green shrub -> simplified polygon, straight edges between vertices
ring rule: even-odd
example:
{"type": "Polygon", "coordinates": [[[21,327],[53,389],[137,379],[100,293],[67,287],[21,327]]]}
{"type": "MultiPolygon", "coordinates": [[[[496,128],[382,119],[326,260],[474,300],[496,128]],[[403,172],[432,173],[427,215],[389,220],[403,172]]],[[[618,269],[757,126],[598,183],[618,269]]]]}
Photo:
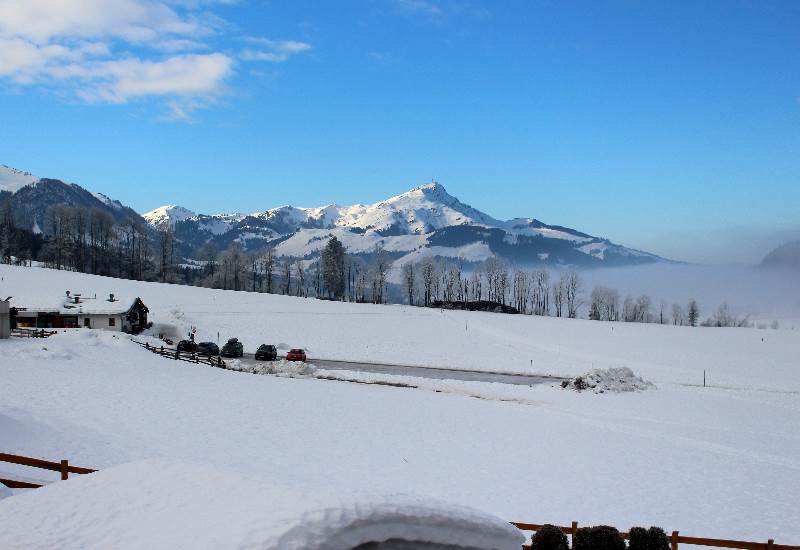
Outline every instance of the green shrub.
{"type": "Polygon", "coordinates": [[[635,527],[630,529],[629,533],[628,546],[628,550],[649,550],[649,533],[647,529],[640,527],[635,527]]]}
{"type": "Polygon", "coordinates": [[[655,527],[651,527],[647,529],[640,527],[636,527],[631,529],[629,536],[629,550],[670,550],[670,545],[669,538],[661,528],[655,527]]]}
{"type": "Polygon", "coordinates": [[[567,537],[559,527],[551,525],[545,525],[534,534],[532,541],[532,550],[568,550],[569,548],[567,541],[567,537]]]}
{"type": "Polygon", "coordinates": [[[592,550],[590,543],[590,536],[591,528],[585,527],[577,529],[577,533],[574,534],[572,540],[573,542],[572,546],[572,550],[592,550]]]}
{"type": "Polygon", "coordinates": [[[626,550],[625,542],[617,529],[609,526],[597,526],[589,528],[585,535],[580,533],[580,528],[578,539],[573,547],[574,550],[626,550]]]}

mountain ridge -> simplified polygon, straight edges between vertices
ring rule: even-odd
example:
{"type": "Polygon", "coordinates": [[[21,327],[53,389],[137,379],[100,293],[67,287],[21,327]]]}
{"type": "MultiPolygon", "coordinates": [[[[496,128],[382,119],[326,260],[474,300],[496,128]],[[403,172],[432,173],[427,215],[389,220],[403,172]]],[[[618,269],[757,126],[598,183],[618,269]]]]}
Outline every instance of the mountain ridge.
{"type": "Polygon", "coordinates": [[[198,214],[178,205],[163,206],[142,215],[156,227],[164,229],[168,223],[179,240],[195,248],[209,241],[222,248],[238,240],[248,251],[273,246],[277,254],[312,259],[318,255],[330,236],[336,236],[351,253],[367,255],[381,248],[401,263],[436,256],[476,263],[498,255],[518,263],[531,264],[625,265],[666,261],[659,256],[613,243],[609,240],[562,226],[545,224],[537,219],[522,217],[500,220],[469,205],[449,194],[443,185],[432,182],[372,204],[337,205],[333,204],[317,207],[298,207],[286,205],[247,214],[198,214]]]}
{"type": "Polygon", "coordinates": [[[238,242],[246,251],[256,253],[272,247],[277,255],[312,260],[318,257],[330,237],[336,236],[350,253],[368,259],[383,250],[397,265],[437,257],[469,264],[482,262],[496,255],[516,265],[564,265],[586,267],[632,265],[668,261],[654,254],[619,245],[607,239],[559,225],[550,225],[530,216],[501,220],[455,198],[438,182],[427,183],[373,204],[329,205],[314,207],[298,207],[287,205],[250,213],[202,214],[174,204],[161,206],[141,215],[119,202],[99,192],[91,192],[76,184],[48,178],[37,178],[29,173],[3,166],[0,170],[0,195],[10,196],[15,215],[28,228],[37,232],[46,231],[46,212],[54,205],[59,204],[103,210],[119,222],[148,226],[152,235],[169,228],[173,231],[180,255],[186,258],[198,258],[201,248],[210,243],[222,250],[238,242]]]}

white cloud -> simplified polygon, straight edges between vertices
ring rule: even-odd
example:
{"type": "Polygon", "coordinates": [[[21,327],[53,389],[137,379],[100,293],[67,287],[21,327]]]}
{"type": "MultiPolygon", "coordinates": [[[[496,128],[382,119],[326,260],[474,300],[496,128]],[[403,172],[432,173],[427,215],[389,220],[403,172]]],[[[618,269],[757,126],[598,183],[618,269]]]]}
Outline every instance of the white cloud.
{"type": "Polygon", "coordinates": [[[166,35],[195,35],[208,33],[209,29],[192,17],[183,17],[163,2],[146,0],[0,0],[0,36],[16,36],[37,44],[46,44],[58,39],[109,37],[134,42],[150,41],[166,35]]]}
{"type": "Polygon", "coordinates": [[[62,79],[75,79],[92,85],[80,90],[79,96],[89,101],[98,101],[122,103],[135,98],[146,96],[212,96],[219,91],[219,85],[232,71],[232,59],[221,53],[202,55],[185,55],[175,56],[162,61],[147,61],[136,58],[68,65],[51,69],[51,73],[54,77],[62,79]]]}
{"type": "Polygon", "coordinates": [[[422,14],[428,16],[437,17],[443,14],[441,7],[431,1],[425,0],[396,0],[396,5],[402,10],[408,13],[422,14]]]}
{"type": "Polygon", "coordinates": [[[278,41],[256,37],[247,37],[246,41],[258,45],[258,49],[248,48],[242,51],[241,58],[248,61],[284,62],[293,56],[311,50],[312,46],[304,42],[288,40],[278,41]]]}
{"type": "MultiPolygon", "coordinates": [[[[234,74],[234,60],[230,55],[214,50],[210,45],[230,26],[206,9],[215,4],[231,4],[238,0],[0,0],[0,78],[19,85],[49,87],[89,102],[122,103],[148,97],[164,97],[173,119],[189,120],[192,111],[207,105],[225,90],[225,81],[234,74]]],[[[287,40],[252,39],[253,48],[240,53],[242,59],[281,62],[312,47],[308,43],[287,40]]]]}

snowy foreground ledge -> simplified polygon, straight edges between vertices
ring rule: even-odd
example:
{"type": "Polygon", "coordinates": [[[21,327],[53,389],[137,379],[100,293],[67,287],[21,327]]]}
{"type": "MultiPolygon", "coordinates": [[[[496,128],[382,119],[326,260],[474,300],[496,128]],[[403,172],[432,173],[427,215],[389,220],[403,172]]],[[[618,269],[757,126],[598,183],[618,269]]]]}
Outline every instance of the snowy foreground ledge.
{"type": "Polygon", "coordinates": [[[272,482],[181,462],[146,460],[115,467],[0,500],[3,549],[149,548],[255,548],[269,550],[352,550],[366,544],[363,548],[442,548],[481,550],[520,550],[523,534],[503,520],[468,508],[406,495],[335,496],[315,491],[291,489],[272,482]]]}

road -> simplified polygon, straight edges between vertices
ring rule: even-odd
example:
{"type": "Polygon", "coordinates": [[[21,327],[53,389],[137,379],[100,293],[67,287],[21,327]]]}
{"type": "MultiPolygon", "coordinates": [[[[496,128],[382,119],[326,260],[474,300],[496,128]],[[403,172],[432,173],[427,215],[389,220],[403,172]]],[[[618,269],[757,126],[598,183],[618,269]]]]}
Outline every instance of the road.
{"type": "MultiPolygon", "coordinates": [[[[535,375],[511,374],[505,373],[416,366],[373,363],[343,361],[311,358],[308,362],[321,369],[362,372],[415,377],[442,380],[452,380],[490,382],[527,386],[537,384],[558,382],[564,379],[558,377],[535,375]]],[[[253,354],[246,353],[241,360],[245,362],[255,362],[253,354]]]]}

